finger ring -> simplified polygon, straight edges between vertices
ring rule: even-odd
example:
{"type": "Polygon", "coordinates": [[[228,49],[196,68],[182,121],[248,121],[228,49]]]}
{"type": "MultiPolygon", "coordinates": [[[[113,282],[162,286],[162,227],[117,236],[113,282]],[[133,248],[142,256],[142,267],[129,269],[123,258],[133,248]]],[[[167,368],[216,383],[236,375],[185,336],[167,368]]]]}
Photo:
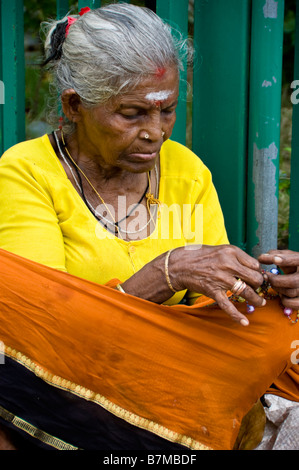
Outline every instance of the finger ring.
{"type": "Polygon", "coordinates": [[[238,279],[235,283],[231,289],[231,292],[235,295],[239,295],[246,287],[246,283],[240,279],[238,279]]]}

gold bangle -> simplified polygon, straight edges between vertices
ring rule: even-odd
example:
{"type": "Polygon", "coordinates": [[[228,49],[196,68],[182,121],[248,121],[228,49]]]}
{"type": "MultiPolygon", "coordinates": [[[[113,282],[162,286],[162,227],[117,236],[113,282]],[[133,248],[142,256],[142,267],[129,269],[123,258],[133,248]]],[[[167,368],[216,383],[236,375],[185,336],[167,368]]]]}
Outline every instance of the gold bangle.
{"type": "Polygon", "coordinates": [[[165,260],[165,275],[168,286],[173,293],[175,293],[177,292],[173,287],[170,280],[168,269],[168,264],[170,255],[172,251],[173,250],[169,250],[166,255],[165,260]]]}
{"type": "Polygon", "coordinates": [[[116,287],[117,290],[123,293],[125,293],[124,289],[122,288],[120,284],[117,284],[116,287]]]}

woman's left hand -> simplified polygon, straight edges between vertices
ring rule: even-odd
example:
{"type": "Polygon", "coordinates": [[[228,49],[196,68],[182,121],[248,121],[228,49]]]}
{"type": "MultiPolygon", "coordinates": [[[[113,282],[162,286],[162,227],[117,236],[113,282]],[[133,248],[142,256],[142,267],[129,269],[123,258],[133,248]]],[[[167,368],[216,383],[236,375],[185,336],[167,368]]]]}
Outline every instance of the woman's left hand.
{"type": "Polygon", "coordinates": [[[295,310],[299,310],[299,253],[291,250],[271,250],[267,253],[260,255],[258,259],[261,264],[269,265],[274,264],[283,271],[283,275],[268,273],[266,273],[267,279],[275,291],[280,294],[283,305],[295,310]]]}

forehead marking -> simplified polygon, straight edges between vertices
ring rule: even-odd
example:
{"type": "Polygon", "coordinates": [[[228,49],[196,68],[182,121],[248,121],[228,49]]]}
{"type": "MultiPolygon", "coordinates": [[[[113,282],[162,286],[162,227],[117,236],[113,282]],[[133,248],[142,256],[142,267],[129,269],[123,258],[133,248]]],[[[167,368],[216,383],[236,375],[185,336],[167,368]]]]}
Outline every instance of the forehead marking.
{"type": "Polygon", "coordinates": [[[155,74],[158,78],[160,78],[165,74],[166,70],[164,67],[158,67],[155,74]]]}
{"type": "Polygon", "coordinates": [[[173,92],[169,90],[162,90],[164,91],[154,92],[148,93],[145,98],[148,100],[152,101],[156,101],[160,102],[166,100],[173,92]]]}

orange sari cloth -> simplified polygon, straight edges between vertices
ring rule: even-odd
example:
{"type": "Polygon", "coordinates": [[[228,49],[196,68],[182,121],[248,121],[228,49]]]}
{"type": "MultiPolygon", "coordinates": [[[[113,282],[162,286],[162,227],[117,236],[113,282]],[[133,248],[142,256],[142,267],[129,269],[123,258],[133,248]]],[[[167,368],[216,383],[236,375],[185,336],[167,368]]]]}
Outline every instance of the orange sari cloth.
{"type": "MultiPolygon", "coordinates": [[[[3,343],[6,356],[18,362],[55,388],[66,390],[96,404],[135,427],[139,427],[165,439],[192,449],[232,449],[243,417],[278,377],[291,367],[292,341],[299,339],[299,323],[292,325],[285,317],[277,300],[270,300],[266,307],[256,309],[250,316],[250,326],[243,327],[233,321],[207,298],[201,304],[190,307],[182,305],[170,306],[159,305],[122,293],[107,286],[98,285],[30,261],[0,250],[1,281],[0,300],[0,339],[3,343]]],[[[299,401],[298,384],[292,381],[291,392],[299,401]]],[[[241,310],[245,310],[245,304],[238,304],[241,310]]]]}

